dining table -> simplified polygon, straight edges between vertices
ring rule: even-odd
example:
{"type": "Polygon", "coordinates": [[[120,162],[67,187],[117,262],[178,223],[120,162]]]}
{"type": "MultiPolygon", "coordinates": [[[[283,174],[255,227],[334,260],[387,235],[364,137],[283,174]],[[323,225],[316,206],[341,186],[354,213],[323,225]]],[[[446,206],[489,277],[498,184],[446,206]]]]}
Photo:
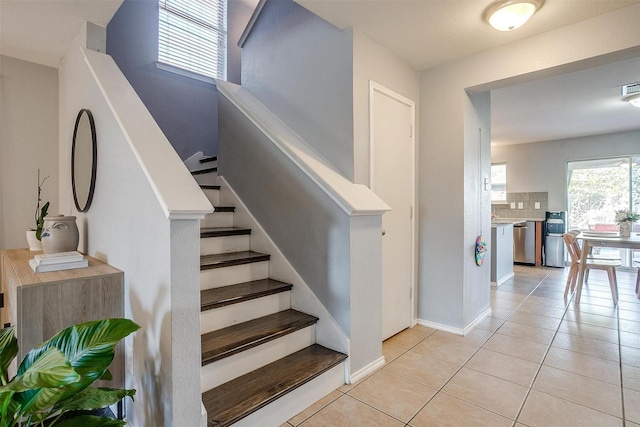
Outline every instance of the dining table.
{"type": "Polygon", "coordinates": [[[593,247],[602,247],[623,249],[640,250],[640,233],[635,232],[631,233],[630,237],[621,237],[615,232],[599,232],[595,231],[591,232],[584,231],[575,237],[582,242],[581,259],[579,269],[578,284],[575,297],[575,304],[579,304],[580,300],[583,282],[586,268],[587,255],[590,254],[593,247]]]}

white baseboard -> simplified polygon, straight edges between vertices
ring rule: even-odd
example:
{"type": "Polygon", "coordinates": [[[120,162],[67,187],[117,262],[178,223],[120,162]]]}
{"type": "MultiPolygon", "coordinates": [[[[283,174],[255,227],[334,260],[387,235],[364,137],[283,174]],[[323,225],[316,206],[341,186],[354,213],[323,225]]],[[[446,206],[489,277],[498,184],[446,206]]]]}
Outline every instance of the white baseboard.
{"type": "Polygon", "coordinates": [[[421,325],[446,332],[452,333],[458,335],[465,336],[471,332],[485,317],[490,316],[492,312],[490,307],[482,313],[468,325],[463,328],[457,328],[442,324],[421,319],[418,319],[417,323],[421,325]]]}
{"type": "Polygon", "coordinates": [[[497,288],[498,287],[503,284],[507,281],[515,276],[515,273],[513,272],[503,277],[496,282],[491,281],[491,287],[497,288]]]}
{"type": "Polygon", "coordinates": [[[384,366],[385,362],[384,356],[381,357],[370,363],[364,367],[354,373],[353,373],[348,376],[349,384],[353,384],[361,380],[375,371],[384,366]]]}

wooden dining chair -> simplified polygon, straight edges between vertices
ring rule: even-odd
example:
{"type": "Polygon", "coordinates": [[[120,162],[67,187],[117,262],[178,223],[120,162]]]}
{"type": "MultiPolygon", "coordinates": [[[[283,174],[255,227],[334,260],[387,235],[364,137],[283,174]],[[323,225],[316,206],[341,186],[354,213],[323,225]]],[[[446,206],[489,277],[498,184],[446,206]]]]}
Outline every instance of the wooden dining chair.
{"type": "MultiPolygon", "coordinates": [[[[601,255],[600,253],[594,254],[593,251],[594,247],[590,247],[590,253],[586,255],[588,259],[599,259],[606,260],[621,261],[620,256],[608,255],[601,255]]],[[[582,231],[579,230],[571,230],[567,232],[577,237],[582,231]]],[[[587,269],[584,276],[584,283],[587,285],[589,277],[589,270],[587,269]]]]}
{"type": "Polygon", "coordinates": [[[640,298],[640,294],[638,293],[640,289],[640,261],[635,260],[632,262],[632,266],[638,268],[636,281],[635,292],[638,298],[640,298]]]}
{"type": "MultiPolygon", "coordinates": [[[[567,231],[563,236],[564,241],[571,259],[571,263],[564,294],[565,299],[569,291],[574,292],[576,286],[582,286],[582,283],[577,283],[578,279],[582,252],[575,235],[567,231]]],[[[613,301],[617,305],[618,295],[616,271],[616,267],[622,266],[620,260],[601,259],[593,258],[587,258],[585,268],[585,278],[587,272],[591,269],[605,270],[607,272],[613,301]]]]}

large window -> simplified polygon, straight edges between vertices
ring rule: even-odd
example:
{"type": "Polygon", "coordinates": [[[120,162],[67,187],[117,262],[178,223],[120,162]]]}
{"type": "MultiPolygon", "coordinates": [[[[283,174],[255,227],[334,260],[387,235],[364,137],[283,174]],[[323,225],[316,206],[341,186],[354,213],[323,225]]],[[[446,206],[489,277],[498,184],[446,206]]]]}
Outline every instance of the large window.
{"type": "MultiPolygon", "coordinates": [[[[608,231],[617,231],[618,227],[615,221],[615,211],[621,209],[630,209],[636,212],[640,212],[640,156],[625,156],[622,157],[569,162],[567,170],[568,229],[608,231]]],[[[631,266],[631,258],[640,260],[640,250],[628,254],[626,250],[606,249],[620,254],[624,265],[631,266]]],[[[633,224],[633,232],[640,232],[640,223],[633,224]]]]}
{"type": "Polygon", "coordinates": [[[194,73],[214,78],[226,79],[226,39],[227,35],[226,18],[227,0],[159,0],[159,18],[158,59],[159,63],[164,64],[194,73]]]}
{"type": "Polygon", "coordinates": [[[495,203],[496,202],[507,202],[506,179],[506,174],[507,172],[506,163],[500,163],[496,164],[491,164],[491,201],[495,203]]]}

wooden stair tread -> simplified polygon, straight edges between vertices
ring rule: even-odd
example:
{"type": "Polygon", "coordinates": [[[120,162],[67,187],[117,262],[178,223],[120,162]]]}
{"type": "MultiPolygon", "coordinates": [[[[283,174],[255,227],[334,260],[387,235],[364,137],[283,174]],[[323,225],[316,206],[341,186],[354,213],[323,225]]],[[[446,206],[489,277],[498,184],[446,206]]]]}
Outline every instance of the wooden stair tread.
{"type": "Polygon", "coordinates": [[[211,157],[206,157],[199,160],[201,161],[199,161],[201,164],[210,162],[217,161],[217,156],[209,156],[211,157]]]}
{"type": "Polygon", "coordinates": [[[205,334],[201,336],[202,366],[249,349],[315,324],[319,318],[291,309],[282,311],[205,334]]]}
{"type": "Polygon", "coordinates": [[[226,212],[235,212],[235,207],[233,206],[214,206],[214,215],[217,211],[217,213],[226,212]]]}
{"type": "Polygon", "coordinates": [[[200,269],[204,270],[239,265],[257,262],[268,261],[271,255],[248,250],[250,251],[229,252],[217,254],[203,255],[200,258],[200,269]]]}
{"type": "Polygon", "coordinates": [[[230,236],[247,235],[251,235],[251,229],[234,227],[211,227],[207,228],[201,228],[200,233],[201,238],[216,237],[230,236]]]}
{"type": "Polygon", "coordinates": [[[207,290],[201,291],[201,311],[204,311],[242,302],[282,292],[288,291],[292,289],[292,284],[279,281],[267,278],[267,279],[256,280],[207,290]]]}
{"type": "Polygon", "coordinates": [[[219,190],[221,189],[221,187],[220,185],[216,185],[200,184],[200,188],[202,189],[219,190]]]}
{"type": "Polygon", "coordinates": [[[212,168],[207,168],[199,170],[191,171],[191,174],[194,175],[198,175],[210,173],[215,172],[217,172],[218,167],[210,167],[212,168]]]}
{"type": "Polygon", "coordinates": [[[232,424],[299,387],[339,364],[346,359],[346,355],[326,348],[317,344],[313,345],[203,393],[203,402],[208,414],[207,427],[224,427],[232,424]]]}

